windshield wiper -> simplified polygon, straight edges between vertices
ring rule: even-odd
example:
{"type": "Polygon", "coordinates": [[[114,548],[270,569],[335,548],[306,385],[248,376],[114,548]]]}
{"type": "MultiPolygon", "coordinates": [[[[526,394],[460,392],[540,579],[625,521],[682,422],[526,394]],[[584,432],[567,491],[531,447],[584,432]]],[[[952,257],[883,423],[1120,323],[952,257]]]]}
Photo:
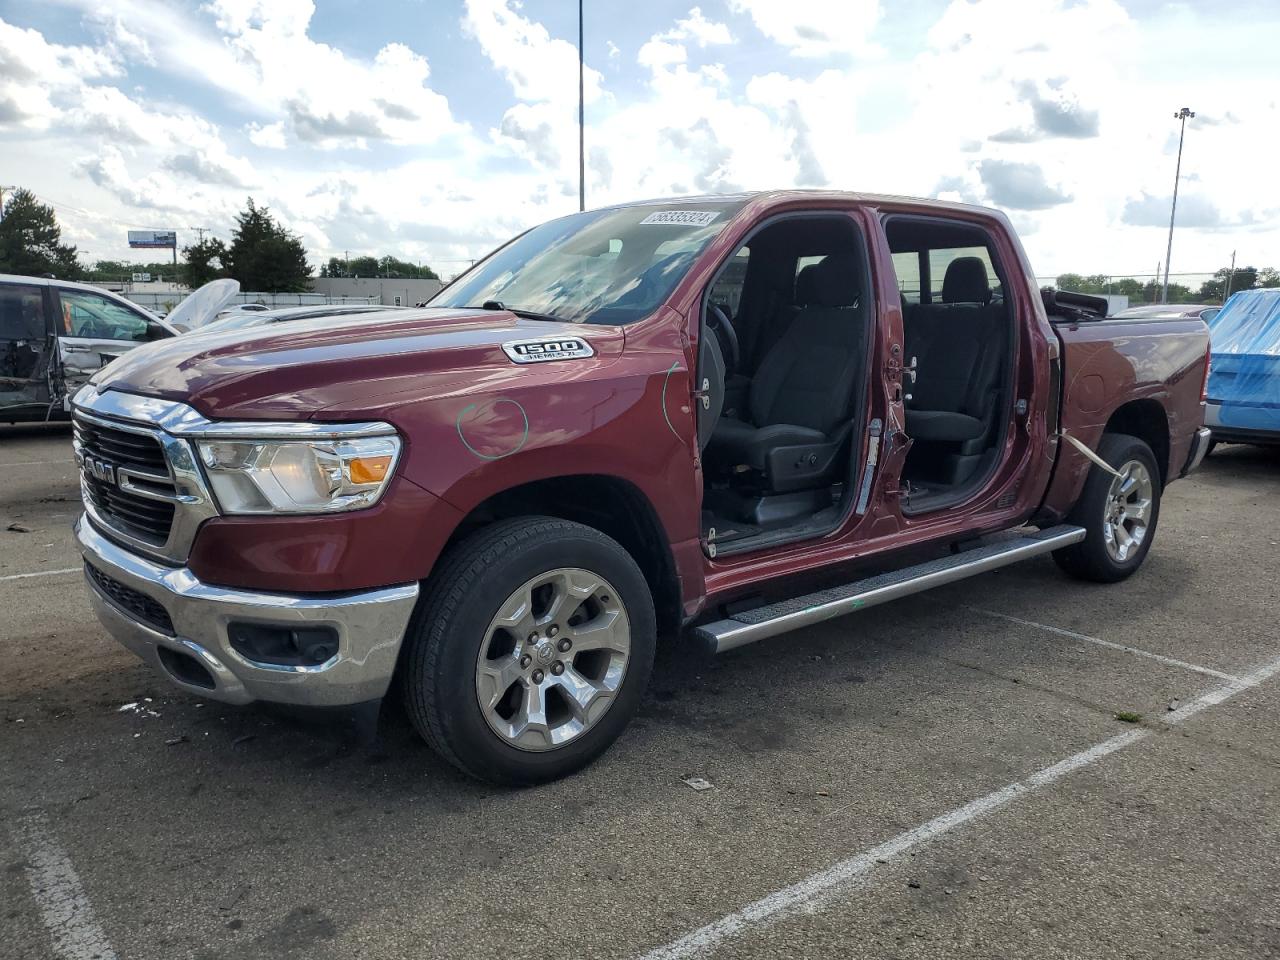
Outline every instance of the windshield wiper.
{"type": "Polygon", "coordinates": [[[510,307],[497,300],[486,300],[478,307],[470,306],[466,309],[480,309],[494,311],[505,311],[510,312],[521,318],[560,323],[574,322],[558,316],[510,307]]]}

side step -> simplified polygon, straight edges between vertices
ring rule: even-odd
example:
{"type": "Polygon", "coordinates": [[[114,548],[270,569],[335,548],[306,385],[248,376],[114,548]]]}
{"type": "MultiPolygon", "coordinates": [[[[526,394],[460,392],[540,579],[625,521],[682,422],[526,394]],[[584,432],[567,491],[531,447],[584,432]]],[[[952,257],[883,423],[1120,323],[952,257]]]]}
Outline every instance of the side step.
{"type": "Polygon", "coordinates": [[[1080,542],[1087,536],[1084,527],[1060,525],[1037,532],[977,547],[952,555],[882,574],[841,586],[738,613],[731,618],[701,625],[693,633],[717,653],[879,604],[977,575],[1080,542]]]}

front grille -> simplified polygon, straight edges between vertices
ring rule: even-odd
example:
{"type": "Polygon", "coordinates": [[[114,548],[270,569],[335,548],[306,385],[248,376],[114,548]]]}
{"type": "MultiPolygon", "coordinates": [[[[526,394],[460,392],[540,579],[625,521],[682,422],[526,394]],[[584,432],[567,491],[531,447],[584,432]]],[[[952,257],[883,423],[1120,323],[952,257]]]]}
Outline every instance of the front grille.
{"type": "MultiPolygon", "coordinates": [[[[156,437],[108,427],[78,417],[75,422],[75,435],[81,455],[110,466],[135,472],[130,483],[167,497],[176,496],[163,449],[156,437]],[[144,474],[151,479],[143,479],[137,474],[144,474]]],[[[174,521],[175,503],[144,496],[122,488],[118,483],[96,476],[85,468],[82,473],[86,495],[101,518],[125,534],[159,547],[166,544],[174,521]]]]}
{"type": "Polygon", "coordinates": [[[116,606],[136,619],[169,636],[174,636],[174,628],[170,616],[163,606],[148,596],[123,584],[86,562],[85,567],[87,575],[94,585],[116,606]]]}

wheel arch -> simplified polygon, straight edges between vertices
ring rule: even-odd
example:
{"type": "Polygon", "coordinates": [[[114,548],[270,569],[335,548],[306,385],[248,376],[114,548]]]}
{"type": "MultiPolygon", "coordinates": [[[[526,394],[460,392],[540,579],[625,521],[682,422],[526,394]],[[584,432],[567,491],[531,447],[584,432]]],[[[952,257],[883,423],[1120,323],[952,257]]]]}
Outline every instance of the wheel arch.
{"type": "Polygon", "coordinates": [[[631,555],[642,570],[653,596],[659,632],[679,629],[682,619],[682,597],[671,545],[655,508],[646,495],[631,482],[620,477],[600,474],[559,475],[531,481],[500,491],[477,505],[460,521],[445,546],[446,551],[484,527],[501,520],[524,516],[549,516],[589,526],[614,539],[631,555]]]}
{"type": "Polygon", "coordinates": [[[1149,398],[1130,400],[1123,404],[1112,413],[1105,426],[1104,433],[1122,433],[1139,438],[1149,446],[1155,456],[1160,473],[1161,487],[1166,486],[1170,479],[1170,428],[1165,407],[1157,400],[1149,398]]]}

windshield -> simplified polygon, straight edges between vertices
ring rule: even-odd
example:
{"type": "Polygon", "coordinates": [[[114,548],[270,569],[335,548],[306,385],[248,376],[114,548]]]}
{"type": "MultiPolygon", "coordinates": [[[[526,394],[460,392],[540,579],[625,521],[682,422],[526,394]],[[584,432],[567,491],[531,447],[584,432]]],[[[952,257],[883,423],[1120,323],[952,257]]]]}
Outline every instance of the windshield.
{"type": "Polygon", "coordinates": [[[738,198],[648,204],[581,213],[552,221],[528,231],[481,262],[428,302],[431,307],[479,307],[499,304],[508,309],[539,314],[558,320],[615,325],[633,322],[650,314],[665,300],[695,259],[745,202],[738,198]]]}

